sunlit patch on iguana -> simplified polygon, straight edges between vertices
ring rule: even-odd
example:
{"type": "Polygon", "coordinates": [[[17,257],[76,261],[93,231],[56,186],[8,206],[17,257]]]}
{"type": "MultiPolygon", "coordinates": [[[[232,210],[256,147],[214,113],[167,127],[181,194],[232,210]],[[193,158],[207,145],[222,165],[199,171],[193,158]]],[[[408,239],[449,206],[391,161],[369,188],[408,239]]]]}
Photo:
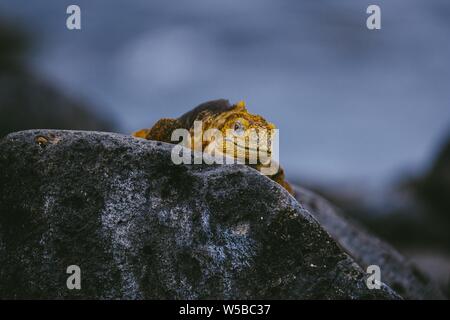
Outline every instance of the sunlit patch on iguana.
{"type": "MultiPolygon", "coordinates": [[[[173,143],[171,139],[172,133],[175,129],[189,129],[192,139],[189,147],[195,150],[198,145],[202,150],[211,150],[211,143],[214,142],[213,148],[215,152],[220,152],[233,158],[244,157],[246,164],[260,171],[264,168],[268,166],[268,162],[261,162],[258,151],[265,151],[269,156],[269,162],[272,151],[272,140],[271,133],[275,126],[260,116],[252,114],[248,112],[243,101],[230,105],[227,100],[221,99],[204,103],[200,105],[176,119],[166,118],[161,119],[154,124],[151,128],[143,129],[133,133],[133,136],[151,140],[173,143]],[[194,134],[194,121],[201,121],[202,125],[202,133],[208,132],[209,129],[215,129],[220,131],[224,139],[205,138],[204,134],[198,135],[194,134]],[[250,162],[250,159],[257,159],[256,163],[250,162]]],[[[281,185],[293,195],[292,187],[286,182],[283,169],[280,166],[275,174],[269,175],[270,178],[281,185]]]]}

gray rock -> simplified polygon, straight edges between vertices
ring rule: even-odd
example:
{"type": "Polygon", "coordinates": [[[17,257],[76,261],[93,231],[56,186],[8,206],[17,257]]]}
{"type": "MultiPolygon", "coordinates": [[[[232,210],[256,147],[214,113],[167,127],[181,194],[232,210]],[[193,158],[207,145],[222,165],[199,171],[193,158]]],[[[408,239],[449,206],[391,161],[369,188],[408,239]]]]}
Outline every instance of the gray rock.
{"type": "Polygon", "coordinates": [[[381,270],[381,279],[403,297],[407,299],[445,299],[443,293],[439,290],[437,285],[425,274],[392,247],[375,236],[371,234],[360,225],[346,216],[343,212],[318,195],[302,187],[294,186],[297,200],[319,221],[322,226],[357,263],[364,269],[371,265],[378,265],[381,270]]]}
{"type": "Polygon", "coordinates": [[[174,165],[170,158],[171,145],[111,133],[33,130],[10,134],[0,142],[0,298],[42,298],[207,299],[267,299],[395,299],[400,297],[384,284],[380,290],[368,290],[364,272],[332,239],[306,210],[282,188],[253,169],[240,165],[174,165]],[[70,264],[81,267],[82,290],[68,290],[66,269],[70,264]]]}

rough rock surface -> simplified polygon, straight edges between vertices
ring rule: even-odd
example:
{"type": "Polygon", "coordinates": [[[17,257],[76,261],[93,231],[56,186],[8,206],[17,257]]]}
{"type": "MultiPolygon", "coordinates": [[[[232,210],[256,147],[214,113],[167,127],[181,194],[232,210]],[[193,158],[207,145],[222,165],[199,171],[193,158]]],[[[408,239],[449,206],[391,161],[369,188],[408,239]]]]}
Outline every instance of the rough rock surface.
{"type": "Polygon", "coordinates": [[[90,132],[34,130],[10,134],[0,142],[0,298],[104,298],[188,299],[225,298],[349,299],[400,298],[395,292],[385,285],[379,290],[368,290],[365,281],[365,273],[333,240],[310,214],[282,188],[253,169],[240,165],[215,166],[207,165],[174,165],[170,158],[171,145],[138,139],[116,134],[90,132]],[[68,290],[66,268],[77,264],[81,269],[81,290],[68,290]]]}
{"type": "Polygon", "coordinates": [[[433,281],[413,264],[404,257],[388,244],[371,234],[361,226],[344,215],[341,211],[326,200],[311,191],[295,185],[296,199],[319,221],[322,226],[361,267],[365,269],[370,265],[378,265],[381,270],[381,280],[387,284],[403,297],[409,299],[445,299],[444,295],[433,281]]]}

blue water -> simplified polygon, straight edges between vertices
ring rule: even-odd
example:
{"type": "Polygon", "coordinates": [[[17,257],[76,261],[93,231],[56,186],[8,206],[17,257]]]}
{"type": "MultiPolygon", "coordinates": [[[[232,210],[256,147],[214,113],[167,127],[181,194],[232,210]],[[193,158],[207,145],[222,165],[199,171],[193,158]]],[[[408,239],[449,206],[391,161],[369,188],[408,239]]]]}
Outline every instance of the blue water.
{"type": "Polygon", "coordinates": [[[167,1],[114,1],[110,0],[80,1],[42,0],[38,1],[2,0],[0,7],[1,15],[30,31],[35,48],[30,55],[30,65],[46,79],[76,97],[96,106],[100,112],[116,118],[123,133],[151,125],[159,117],[175,117],[201,102],[222,97],[235,101],[245,99],[249,110],[267,117],[280,128],[281,161],[290,177],[305,177],[325,182],[350,181],[367,185],[383,184],[405,173],[424,170],[450,128],[450,0],[419,1],[406,0],[376,1],[382,11],[382,30],[370,31],[365,27],[366,9],[371,1],[280,1],[258,0],[253,1],[193,0],[175,2],[167,1]],[[82,12],[82,31],[68,31],[65,27],[66,7],[74,3],[80,5],[82,12]]]}

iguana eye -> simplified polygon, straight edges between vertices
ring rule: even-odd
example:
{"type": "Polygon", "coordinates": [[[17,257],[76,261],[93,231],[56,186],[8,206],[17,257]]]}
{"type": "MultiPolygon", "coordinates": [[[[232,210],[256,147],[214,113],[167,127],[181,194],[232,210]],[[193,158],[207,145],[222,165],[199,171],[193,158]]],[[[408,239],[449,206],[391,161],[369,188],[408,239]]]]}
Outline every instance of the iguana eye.
{"type": "Polygon", "coordinates": [[[240,121],[236,121],[234,125],[234,130],[236,134],[241,135],[244,133],[244,128],[243,124],[240,121]]]}

